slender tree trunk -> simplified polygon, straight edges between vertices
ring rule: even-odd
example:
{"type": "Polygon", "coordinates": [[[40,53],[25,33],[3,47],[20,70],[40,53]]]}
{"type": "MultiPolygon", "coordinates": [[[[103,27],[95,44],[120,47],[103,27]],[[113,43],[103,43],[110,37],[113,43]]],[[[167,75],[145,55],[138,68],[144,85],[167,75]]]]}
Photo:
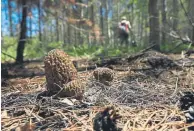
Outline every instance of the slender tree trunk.
{"type": "Polygon", "coordinates": [[[21,15],[20,6],[17,2],[17,5],[18,14],[19,24],[21,21],[21,15]]]}
{"type": "Polygon", "coordinates": [[[51,42],[53,42],[54,41],[53,36],[53,26],[51,22],[50,29],[50,34],[51,42]]]}
{"type": "MultiPolygon", "coordinates": [[[[79,45],[83,44],[83,40],[81,36],[81,32],[82,31],[78,30],[78,43],[79,45]]],[[[81,6],[79,10],[80,10],[79,20],[80,19],[84,18],[83,17],[83,8],[81,6]]],[[[78,28],[82,29],[82,25],[80,24],[79,23],[78,28]]]]}
{"type": "MultiPolygon", "coordinates": [[[[138,39],[140,40],[141,28],[141,12],[139,12],[137,18],[138,16],[137,21],[138,19],[138,25],[137,34],[139,34],[137,38],[138,39]]],[[[131,35],[130,34],[129,38],[134,40],[133,36],[131,35]]]]}
{"type": "MultiPolygon", "coordinates": [[[[90,34],[91,33],[87,32],[87,40],[88,46],[91,46],[90,37],[89,33],[90,34]]],[[[88,20],[90,18],[89,13],[89,8],[87,8],[86,11],[86,16],[88,20]]],[[[88,6],[88,2],[87,0],[87,4],[88,6]]]]}
{"type": "Polygon", "coordinates": [[[143,33],[143,25],[144,21],[143,17],[143,13],[141,13],[140,20],[141,21],[140,24],[140,34],[139,43],[141,44],[142,43],[143,33]]]}
{"type": "MultiPolygon", "coordinates": [[[[118,39],[118,25],[116,24],[114,35],[114,47],[117,47],[119,42],[118,39]]],[[[118,0],[116,0],[116,8],[115,15],[116,13],[116,18],[117,22],[116,20],[117,24],[119,21],[119,16],[120,18],[119,12],[120,14],[119,9],[120,1],[118,0]]]]}
{"type": "Polygon", "coordinates": [[[108,1],[105,1],[105,7],[106,11],[105,14],[106,28],[107,26],[106,31],[106,44],[109,44],[110,40],[109,42],[110,35],[109,37],[109,23],[108,14],[109,10],[108,1]]]}
{"type": "MultiPolygon", "coordinates": [[[[94,5],[92,3],[91,7],[90,12],[91,10],[90,15],[90,19],[92,22],[92,28],[94,28],[95,24],[95,20],[94,16],[95,18],[94,11],[94,5]]],[[[94,32],[90,33],[92,34],[91,37],[92,41],[93,39],[93,44],[96,44],[96,40],[94,32]]]]}
{"type": "Polygon", "coordinates": [[[95,25],[94,14],[94,5],[92,3],[91,7],[90,20],[92,21],[93,27],[95,25]]]}
{"type": "Polygon", "coordinates": [[[173,6],[172,4],[173,8],[173,11],[172,9],[173,15],[173,21],[172,26],[173,30],[177,31],[175,30],[177,30],[178,22],[178,15],[179,11],[178,7],[179,9],[178,4],[178,0],[173,0],[173,6]]]}
{"type": "Polygon", "coordinates": [[[29,11],[30,15],[28,15],[30,19],[29,21],[30,25],[30,38],[32,38],[32,0],[30,0],[29,10],[30,12],[29,11]]]}
{"type": "Polygon", "coordinates": [[[158,10],[157,1],[159,0],[149,0],[149,8],[148,6],[149,10],[148,9],[149,13],[149,20],[150,26],[149,24],[150,28],[150,33],[149,40],[150,44],[156,44],[155,48],[153,49],[157,50],[161,49],[159,47],[160,40],[159,29],[159,21],[158,17],[159,18],[158,10]]]}
{"type": "MultiPolygon", "coordinates": [[[[77,32],[77,36],[78,42],[77,40],[78,45],[81,45],[83,43],[81,35],[81,31],[79,29],[77,32]]],[[[78,28],[81,29],[81,25],[79,23],[78,28]]]]}
{"type": "MultiPolygon", "coordinates": [[[[73,30],[72,32],[72,26],[71,28],[70,23],[67,23],[67,28],[68,40],[68,44],[72,44],[73,43],[71,37],[72,39],[73,32],[72,34],[73,30]]],[[[72,13],[73,14],[72,10],[68,10],[69,12],[69,13],[68,17],[72,18],[73,17],[72,13]]]]}
{"type": "Polygon", "coordinates": [[[149,18],[146,14],[145,17],[144,27],[146,27],[145,32],[144,30],[145,36],[143,40],[145,44],[143,45],[147,45],[149,42],[149,30],[147,28],[149,24],[148,25],[149,21],[149,18]]]}
{"type": "Polygon", "coordinates": [[[43,28],[43,36],[42,34],[43,41],[47,43],[48,42],[50,41],[47,39],[47,34],[48,32],[46,28],[43,28]]]}
{"type": "Polygon", "coordinates": [[[68,25],[68,29],[67,27],[68,33],[68,44],[71,44],[71,28],[69,24],[68,25]]]}
{"type": "Polygon", "coordinates": [[[63,47],[65,47],[66,42],[67,44],[66,37],[66,27],[64,23],[63,22],[62,28],[63,26],[62,30],[63,28],[63,37],[62,35],[63,39],[63,47]]]}
{"type": "Polygon", "coordinates": [[[104,29],[103,24],[103,8],[101,3],[100,10],[100,22],[102,34],[103,37],[104,33],[103,30],[104,32],[103,27],[104,29]]]}
{"type": "MultiPolygon", "coordinates": [[[[32,38],[32,18],[33,17],[29,16],[30,17],[29,21],[30,27],[30,38],[32,38]]],[[[30,8],[31,8],[31,7],[30,6],[30,8]]]]}
{"type": "Polygon", "coordinates": [[[59,39],[59,23],[58,16],[58,12],[56,10],[56,40],[58,43],[59,39]]]}
{"type": "Polygon", "coordinates": [[[119,22],[120,18],[119,19],[120,15],[120,10],[119,12],[120,8],[119,9],[120,5],[120,0],[116,0],[117,2],[117,13],[116,11],[117,15],[117,24],[119,22]]]}
{"type": "Polygon", "coordinates": [[[134,0],[133,0],[132,5],[132,11],[131,16],[132,14],[131,19],[131,25],[133,25],[134,13],[134,0]]]}
{"type": "Polygon", "coordinates": [[[23,63],[24,58],[23,55],[25,47],[26,39],[27,39],[26,35],[27,29],[26,21],[27,13],[27,9],[26,0],[22,0],[22,17],[21,26],[20,37],[17,48],[17,52],[16,63],[23,63]]]}
{"type": "MultiPolygon", "coordinates": [[[[194,11],[194,6],[193,8],[194,4],[194,1],[193,0],[189,0],[189,17],[191,17],[191,20],[193,24],[194,22],[194,15],[193,17],[194,11]]],[[[194,42],[194,25],[190,25],[191,29],[192,27],[191,31],[192,29],[191,34],[191,38],[192,42],[194,42]]],[[[194,45],[194,44],[193,44],[193,45],[194,45]]]]}
{"type": "Polygon", "coordinates": [[[78,30],[74,29],[74,43],[77,47],[77,31],[78,30]]]}
{"type": "Polygon", "coordinates": [[[165,35],[166,29],[166,0],[162,0],[161,3],[162,1],[162,11],[161,9],[162,13],[162,29],[163,27],[162,31],[162,35],[161,38],[162,36],[161,40],[161,44],[165,44],[166,42],[166,33],[165,35]]]}
{"type": "Polygon", "coordinates": [[[38,19],[39,32],[39,41],[42,41],[42,37],[41,28],[41,9],[40,0],[38,3],[38,17],[39,21],[38,19]]]}
{"type": "MultiPolygon", "coordinates": [[[[103,14],[103,7],[101,3],[100,8],[100,20],[101,32],[101,36],[104,37],[104,24],[103,26],[104,22],[102,21],[104,21],[103,17],[104,19],[103,14]]],[[[101,0],[101,2],[102,2],[102,1],[101,0]]],[[[102,44],[103,44],[103,43],[102,42],[102,44]]]]}
{"type": "Polygon", "coordinates": [[[8,0],[8,10],[9,16],[10,30],[10,36],[13,36],[13,30],[12,17],[12,11],[11,4],[11,0],[8,0]]]}
{"type": "MultiPolygon", "coordinates": [[[[63,21],[62,23],[63,29],[63,47],[65,47],[65,45],[67,42],[67,37],[66,32],[67,34],[66,27],[67,23],[66,25],[63,21]]],[[[63,9],[63,19],[65,19],[65,9],[63,9]]]]}
{"type": "Polygon", "coordinates": [[[30,38],[32,38],[32,18],[30,18],[30,38]]]}

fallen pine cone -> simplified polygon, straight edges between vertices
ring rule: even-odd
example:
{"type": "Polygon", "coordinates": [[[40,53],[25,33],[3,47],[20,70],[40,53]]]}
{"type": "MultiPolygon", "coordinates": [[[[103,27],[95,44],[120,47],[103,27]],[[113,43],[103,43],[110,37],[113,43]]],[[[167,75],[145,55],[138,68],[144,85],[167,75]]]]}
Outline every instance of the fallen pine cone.
{"type": "Polygon", "coordinates": [[[93,119],[93,127],[94,131],[118,131],[118,129],[116,125],[117,118],[118,119],[122,117],[118,115],[120,114],[117,114],[117,112],[119,111],[115,110],[116,109],[112,106],[110,107],[105,108],[102,112],[97,113],[96,115],[93,119]]]}

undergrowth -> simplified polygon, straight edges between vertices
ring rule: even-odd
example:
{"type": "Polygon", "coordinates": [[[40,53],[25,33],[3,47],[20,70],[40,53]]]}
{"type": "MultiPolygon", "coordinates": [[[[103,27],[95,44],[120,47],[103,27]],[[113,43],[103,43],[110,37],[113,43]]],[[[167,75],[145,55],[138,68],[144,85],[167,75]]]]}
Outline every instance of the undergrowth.
{"type": "MultiPolygon", "coordinates": [[[[79,45],[69,44],[65,43],[65,45],[62,41],[56,42],[42,42],[37,39],[39,38],[33,38],[26,41],[24,56],[25,59],[40,59],[44,57],[48,51],[49,51],[56,48],[61,49],[68,53],[69,55],[77,57],[86,57],[88,58],[103,57],[120,56],[133,54],[134,53],[144,48],[145,47],[139,46],[133,47],[129,45],[130,46],[118,45],[108,45],[104,44],[104,45],[99,44],[91,45],[86,43],[79,45]]],[[[16,37],[3,37],[2,44],[2,53],[1,58],[2,62],[8,62],[15,61],[17,48],[18,40],[16,37]]],[[[161,51],[166,52],[167,52],[173,49],[177,44],[177,43],[171,44],[173,43],[167,43],[169,44],[164,44],[160,47],[161,51]]],[[[175,53],[178,53],[188,48],[188,45],[182,45],[171,52],[175,53]]]]}

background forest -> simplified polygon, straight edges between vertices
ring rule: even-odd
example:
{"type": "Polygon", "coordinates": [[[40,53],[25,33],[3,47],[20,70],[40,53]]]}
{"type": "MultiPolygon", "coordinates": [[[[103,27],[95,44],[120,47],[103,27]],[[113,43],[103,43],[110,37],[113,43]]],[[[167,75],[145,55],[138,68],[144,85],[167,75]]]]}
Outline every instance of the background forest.
{"type": "Polygon", "coordinates": [[[2,30],[1,29],[2,39],[2,62],[11,61],[23,62],[24,59],[38,59],[44,57],[47,52],[55,48],[59,48],[74,56],[96,57],[103,56],[120,56],[120,55],[133,53],[152,44],[156,44],[155,49],[167,53],[176,52],[174,53],[179,53],[183,50],[187,50],[192,44],[194,40],[194,27],[193,23],[194,19],[193,12],[194,14],[194,0],[39,0],[2,0],[1,16],[2,16],[1,24],[2,30]],[[126,16],[131,23],[132,27],[132,31],[129,36],[130,41],[135,40],[138,46],[132,47],[130,44],[127,48],[119,43],[117,35],[117,26],[122,16],[126,16]]]}
{"type": "Polygon", "coordinates": [[[40,130],[60,130],[67,131],[71,130],[80,131],[159,131],[185,131],[194,130],[194,14],[194,0],[1,0],[1,69],[1,131],[15,130],[19,131],[40,130]],[[131,28],[127,19],[131,24],[131,28]],[[129,40],[125,38],[129,36],[129,40]]]}

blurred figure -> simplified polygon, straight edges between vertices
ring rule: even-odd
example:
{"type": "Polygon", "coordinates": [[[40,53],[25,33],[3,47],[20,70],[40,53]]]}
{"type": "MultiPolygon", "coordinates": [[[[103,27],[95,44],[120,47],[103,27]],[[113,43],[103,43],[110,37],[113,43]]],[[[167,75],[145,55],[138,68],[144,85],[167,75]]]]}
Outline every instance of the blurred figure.
{"type": "MultiPolygon", "coordinates": [[[[126,46],[127,45],[129,44],[129,39],[128,41],[129,37],[129,33],[131,30],[131,25],[129,21],[127,20],[125,16],[124,16],[120,19],[122,20],[118,23],[118,27],[119,33],[118,31],[119,36],[118,36],[121,41],[121,46],[124,42],[126,46]]],[[[134,40],[133,42],[132,40],[132,45],[136,45],[134,40]]]]}

